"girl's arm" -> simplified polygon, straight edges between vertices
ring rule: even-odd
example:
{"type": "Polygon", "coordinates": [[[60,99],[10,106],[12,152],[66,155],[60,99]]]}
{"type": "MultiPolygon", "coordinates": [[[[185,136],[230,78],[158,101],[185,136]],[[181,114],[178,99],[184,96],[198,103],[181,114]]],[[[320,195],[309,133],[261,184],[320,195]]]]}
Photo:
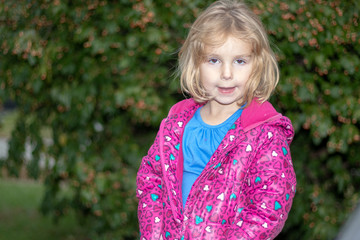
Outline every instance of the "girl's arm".
{"type": "Polygon", "coordinates": [[[226,224],[222,225],[216,224],[204,229],[206,237],[213,237],[210,239],[220,239],[224,238],[232,240],[237,240],[262,239],[266,240],[274,239],[280,232],[284,225],[291,207],[293,198],[295,194],[296,181],[291,159],[287,138],[282,129],[264,128],[260,137],[261,142],[258,146],[253,158],[246,178],[243,184],[242,191],[237,199],[236,207],[231,211],[235,211],[235,217],[226,224]]]}
{"type": "Polygon", "coordinates": [[[290,149],[288,145],[288,140],[285,133],[287,131],[292,131],[292,129],[272,128],[264,128],[262,135],[259,139],[266,139],[259,147],[253,160],[246,180],[244,186],[245,191],[242,192],[236,210],[238,211],[233,223],[230,228],[228,233],[229,239],[273,239],[279,234],[283,227],[287,218],[292,205],[292,201],[295,194],[296,180],[295,174],[291,160],[290,149]]]}
{"type": "Polygon", "coordinates": [[[159,159],[159,132],[155,139],[154,143],[150,148],[147,155],[143,158],[137,175],[137,191],[136,193],[139,200],[138,210],[139,228],[141,236],[146,238],[144,239],[159,239],[162,226],[163,219],[162,188],[162,174],[161,167],[159,159]]]}

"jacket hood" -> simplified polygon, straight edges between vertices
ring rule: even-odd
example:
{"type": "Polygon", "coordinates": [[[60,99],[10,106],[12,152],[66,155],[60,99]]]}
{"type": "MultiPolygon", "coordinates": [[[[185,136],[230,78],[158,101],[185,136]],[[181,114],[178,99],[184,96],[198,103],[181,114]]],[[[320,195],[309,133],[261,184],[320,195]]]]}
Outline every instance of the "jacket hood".
{"type": "Polygon", "coordinates": [[[265,122],[267,122],[280,118],[282,115],[276,111],[274,107],[268,102],[261,103],[257,102],[259,101],[253,100],[248,107],[247,107],[243,110],[242,127],[243,127],[245,132],[256,127],[265,122]]]}
{"type": "MultiPolygon", "coordinates": [[[[282,114],[278,113],[271,103],[267,101],[263,103],[258,102],[255,98],[244,110],[242,114],[240,118],[241,118],[241,125],[245,133],[246,132],[262,124],[274,121],[274,123],[277,127],[283,128],[287,131],[284,131],[288,139],[288,143],[290,143],[294,134],[292,126],[282,121],[281,120],[282,114]],[[274,120],[280,120],[279,122],[274,120]]],[[[196,109],[204,104],[197,103],[194,99],[190,98],[191,99],[186,99],[179,102],[172,107],[169,113],[169,115],[180,113],[184,110],[196,109]]]]}

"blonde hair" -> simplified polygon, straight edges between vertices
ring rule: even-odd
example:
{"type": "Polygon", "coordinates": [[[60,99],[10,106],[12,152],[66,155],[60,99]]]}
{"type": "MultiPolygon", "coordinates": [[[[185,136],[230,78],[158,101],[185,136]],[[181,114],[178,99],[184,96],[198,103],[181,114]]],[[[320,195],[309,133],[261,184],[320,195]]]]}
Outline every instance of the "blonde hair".
{"type": "Polygon", "coordinates": [[[236,1],[226,0],[215,2],[208,7],[196,20],[191,27],[190,31],[179,53],[179,72],[182,91],[191,95],[198,103],[203,103],[211,99],[204,89],[200,80],[200,64],[204,61],[205,53],[205,47],[212,47],[221,46],[226,40],[230,36],[240,39],[251,44],[252,48],[253,70],[245,86],[244,97],[237,103],[241,106],[246,103],[249,104],[255,97],[259,102],[263,102],[269,99],[279,80],[279,71],[276,58],[270,46],[266,32],[260,20],[255,13],[248,8],[245,3],[236,1]]]}

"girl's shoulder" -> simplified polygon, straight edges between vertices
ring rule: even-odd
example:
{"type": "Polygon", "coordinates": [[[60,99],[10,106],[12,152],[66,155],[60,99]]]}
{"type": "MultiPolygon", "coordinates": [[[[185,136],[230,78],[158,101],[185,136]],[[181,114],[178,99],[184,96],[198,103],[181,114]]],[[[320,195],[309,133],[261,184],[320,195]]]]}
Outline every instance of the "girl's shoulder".
{"type": "Polygon", "coordinates": [[[185,99],[173,105],[170,110],[168,116],[175,114],[177,114],[183,112],[184,110],[188,110],[194,107],[199,106],[200,106],[200,104],[196,102],[193,98],[188,98],[190,99],[185,99]]]}
{"type": "Polygon", "coordinates": [[[244,130],[246,132],[258,127],[262,128],[266,128],[270,131],[278,131],[283,132],[288,139],[292,139],[294,134],[294,130],[290,119],[278,112],[277,111],[270,102],[266,101],[262,103],[256,102],[258,101],[253,101],[248,107],[244,109],[242,116],[243,116],[242,123],[241,123],[244,130]]]}
{"type": "Polygon", "coordinates": [[[262,124],[273,120],[278,119],[283,115],[279,113],[278,113],[271,103],[267,101],[261,103],[254,99],[244,110],[242,114],[242,125],[245,131],[251,130],[253,128],[262,124]]]}

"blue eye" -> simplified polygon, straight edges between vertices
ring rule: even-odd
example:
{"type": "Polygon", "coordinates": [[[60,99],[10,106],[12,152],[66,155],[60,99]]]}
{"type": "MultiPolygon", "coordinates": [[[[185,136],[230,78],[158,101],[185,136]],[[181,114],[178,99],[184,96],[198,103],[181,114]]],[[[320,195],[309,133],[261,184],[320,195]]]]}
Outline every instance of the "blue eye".
{"type": "Polygon", "coordinates": [[[210,58],[208,61],[209,63],[214,64],[221,62],[218,60],[220,59],[214,58],[210,58]]]}
{"type": "Polygon", "coordinates": [[[237,59],[236,58],[235,63],[240,64],[242,64],[240,65],[247,63],[242,59],[237,59]]]}

